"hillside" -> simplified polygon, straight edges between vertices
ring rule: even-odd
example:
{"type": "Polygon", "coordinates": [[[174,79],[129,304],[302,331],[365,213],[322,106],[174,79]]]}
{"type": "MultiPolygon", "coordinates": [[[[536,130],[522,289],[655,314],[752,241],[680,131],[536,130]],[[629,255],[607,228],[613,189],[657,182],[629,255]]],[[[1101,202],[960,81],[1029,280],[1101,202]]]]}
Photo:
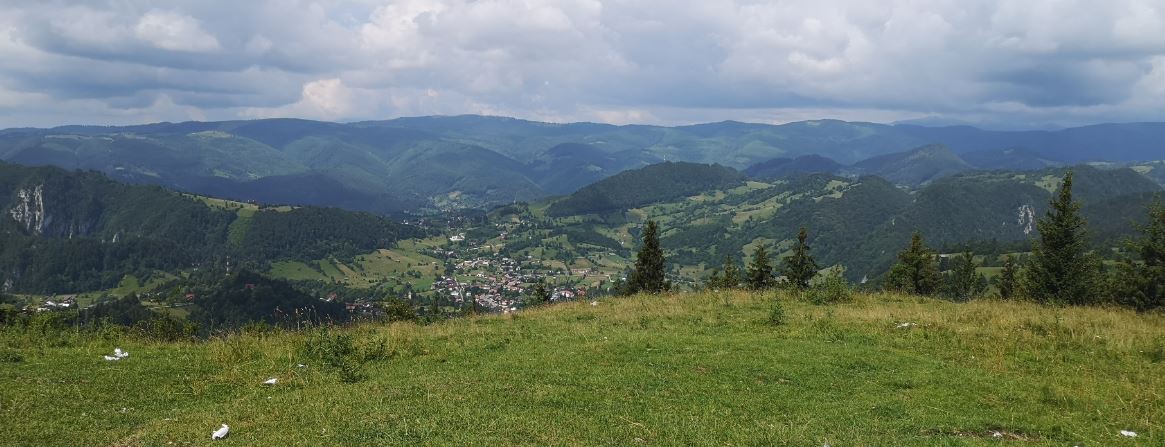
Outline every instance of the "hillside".
{"type": "Polygon", "coordinates": [[[425,235],[422,230],[366,213],[355,213],[332,208],[301,207],[261,208],[257,205],[190,196],[157,187],[119,183],[93,171],[66,171],[60,168],[26,167],[0,162],[0,283],[6,291],[38,293],[64,293],[115,288],[128,274],[143,278],[157,272],[174,272],[233,260],[262,264],[280,260],[313,260],[331,256],[344,258],[391,246],[398,240],[425,235]]]}
{"type": "Polygon", "coordinates": [[[864,160],[855,164],[851,168],[855,173],[865,175],[875,175],[899,184],[917,186],[947,176],[975,169],[948,148],[941,145],[927,145],[904,152],[883,155],[864,160]]]}
{"type": "Polygon", "coordinates": [[[794,158],[777,158],[756,164],[745,169],[744,173],[752,178],[761,179],[773,179],[790,176],[820,173],[835,174],[844,166],[829,158],[817,155],[805,155],[794,158]]]}
{"type": "Polygon", "coordinates": [[[548,211],[551,215],[558,216],[613,212],[661,201],[679,198],[706,190],[726,188],[743,182],[744,176],[733,169],[717,165],[708,165],[680,162],[666,162],[634,170],[626,171],[582,188],[573,194],[552,204],[548,211]]]}
{"type": "MultiPolygon", "coordinates": [[[[644,221],[652,218],[662,225],[661,242],[676,282],[694,286],[727,256],[744,263],[758,244],[764,244],[781,257],[802,225],[808,227],[813,252],[821,265],[843,265],[850,281],[875,280],[884,273],[915,230],[922,232],[931,245],[956,250],[971,243],[983,255],[1027,250],[1034,230],[1034,219],[1042,216],[1065,168],[1051,168],[1038,171],[1011,171],[972,172],[944,177],[917,188],[902,188],[878,177],[847,178],[820,174],[764,182],[756,181],[621,208],[602,215],[555,213],[556,202],[531,204],[527,209],[502,208],[491,213],[490,228],[482,228],[480,243],[501,245],[501,252],[513,257],[552,257],[576,268],[602,272],[604,276],[578,279],[592,285],[616,276],[629,265],[638,232],[644,221]],[[499,231],[509,231],[509,238],[498,238],[499,231]],[[494,225],[508,225],[507,230],[492,229],[494,225]]],[[[1113,247],[1135,231],[1134,222],[1143,221],[1147,205],[1162,187],[1130,169],[1101,169],[1077,165],[1075,196],[1082,204],[1082,215],[1088,220],[1090,237],[1098,247],[1113,247]]],[[[634,188],[609,188],[620,193],[634,188]]],[[[601,195],[594,203],[603,203],[601,195]]]]}
{"type": "Polygon", "coordinates": [[[1165,187],[1165,160],[1159,160],[1157,161],[1153,161],[1135,164],[1131,166],[1133,170],[1155,181],[1165,187]]]}
{"type": "Polygon", "coordinates": [[[1036,170],[1059,166],[1063,164],[1042,156],[1030,150],[1022,148],[1008,148],[1002,149],[979,151],[963,153],[960,157],[969,164],[980,170],[1036,170]]]}
{"type": "Polygon", "coordinates": [[[769,297],[739,292],[636,297],[554,305],[513,314],[460,319],[429,326],[397,323],[318,331],[237,334],[197,342],[157,342],[121,332],[102,336],[6,327],[1,331],[0,418],[16,422],[0,432],[0,445],[196,445],[208,443],[211,430],[230,425],[229,445],[823,445],[1076,445],[1139,446],[1165,443],[1162,417],[1165,351],[1165,318],[1104,308],[1052,308],[1023,303],[982,301],[960,304],[912,296],[860,295],[850,304],[817,307],[783,297],[787,324],[769,326],[769,297]],[[116,363],[102,360],[116,346],[131,354],[116,363]],[[1120,430],[1137,432],[1137,438],[1121,437],[1120,430]]]}

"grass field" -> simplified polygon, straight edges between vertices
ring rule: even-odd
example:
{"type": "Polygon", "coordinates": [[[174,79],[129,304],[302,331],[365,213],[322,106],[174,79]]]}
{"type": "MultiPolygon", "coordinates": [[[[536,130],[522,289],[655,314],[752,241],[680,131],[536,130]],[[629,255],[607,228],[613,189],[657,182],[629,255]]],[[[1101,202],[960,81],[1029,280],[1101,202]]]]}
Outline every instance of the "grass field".
{"type": "Polygon", "coordinates": [[[412,241],[405,241],[399,247],[390,249],[381,249],[362,255],[356,256],[351,262],[347,263],[334,259],[321,260],[308,262],[294,261],[282,261],[272,262],[269,274],[276,277],[293,280],[313,280],[329,282],[340,282],[350,287],[367,288],[386,282],[394,284],[412,283],[416,290],[427,290],[432,284],[434,277],[444,273],[443,265],[436,259],[418,252],[416,243],[412,241]],[[410,271],[420,273],[422,277],[418,278],[406,276],[410,271]]]}
{"type": "Polygon", "coordinates": [[[859,295],[853,303],[818,307],[783,297],[786,324],[769,325],[771,295],[705,293],[560,304],[511,314],[462,319],[434,325],[366,325],[336,330],[326,336],[314,331],[225,336],[202,342],[158,343],[113,333],[97,336],[8,328],[0,332],[0,445],[204,445],[220,423],[231,425],[231,437],[215,445],[746,445],[834,446],[963,445],[1133,446],[1165,444],[1165,316],[1096,308],[1054,308],[983,300],[962,304],[898,295],[859,295]],[[327,366],[324,357],[307,355],[303,346],[349,337],[356,351],[346,369],[327,366]],[[115,363],[100,359],[119,345],[132,355],[115,363]],[[259,384],[271,376],[280,378],[274,387],[259,384]],[[344,383],[340,371],[348,371],[355,383],[344,383]],[[1136,431],[1137,438],[1121,437],[1119,430],[1136,431]]]}

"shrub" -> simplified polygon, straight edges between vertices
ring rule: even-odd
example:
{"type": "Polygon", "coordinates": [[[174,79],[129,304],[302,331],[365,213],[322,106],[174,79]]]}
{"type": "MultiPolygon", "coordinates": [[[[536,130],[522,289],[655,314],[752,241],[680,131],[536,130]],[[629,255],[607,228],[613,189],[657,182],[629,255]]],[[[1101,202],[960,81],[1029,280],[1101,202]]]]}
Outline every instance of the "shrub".
{"type": "Polygon", "coordinates": [[[312,332],[304,342],[303,349],[305,356],[311,358],[336,371],[341,381],[345,383],[354,383],[366,378],[362,367],[371,362],[386,360],[396,355],[396,351],[390,349],[387,340],[380,338],[369,341],[362,345],[358,345],[352,335],[330,331],[328,327],[322,327],[316,331],[312,332]]]}
{"type": "Polygon", "coordinates": [[[818,304],[829,304],[847,302],[852,299],[852,291],[849,284],[843,275],[843,270],[837,266],[829,270],[819,281],[811,286],[805,296],[811,303],[818,304]]]}
{"type": "Polygon", "coordinates": [[[773,298],[768,319],[768,324],[775,326],[779,326],[786,323],[787,316],[784,308],[779,298],[773,298]]]}
{"type": "Polygon", "coordinates": [[[0,363],[20,363],[24,361],[24,357],[20,352],[13,350],[7,349],[0,351],[0,363]]]}
{"type": "Polygon", "coordinates": [[[336,370],[342,382],[349,383],[358,382],[364,378],[362,368],[364,359],[359,354],[351,335],[330,332],[328,328],[324,327],[310,335],[304,343],[304,353],[307,357],[315,359],[336,370]]]}
{"type": "Polygon", "coordinates": [[[139,321],[133,326],[135,332],[141,336],[150,339],[160,341],[174,341],[193,338],[197,332],[198,327],[195,323],[166,316],[159,316],[150,319],[139,321]]]}

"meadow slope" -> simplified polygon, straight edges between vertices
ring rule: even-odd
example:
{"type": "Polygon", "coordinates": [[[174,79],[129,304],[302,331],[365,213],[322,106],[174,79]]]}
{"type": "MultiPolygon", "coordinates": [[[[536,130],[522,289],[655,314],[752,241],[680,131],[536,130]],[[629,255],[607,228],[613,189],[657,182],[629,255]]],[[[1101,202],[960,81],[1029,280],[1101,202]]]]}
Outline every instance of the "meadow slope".
{"type": "Polygon", "coordinates": [[[0,331],[0,445],[607,445],[835,445],[1165,445],[1165,316],[1098,308],[1060,308],[986,300],[962,304],[901,295],[858,295],[852,303],[827,306],[810,305],[781,294],[787,323],[776,327],[768,324],[772,295],[715,292],[608,299],[552,305],[511,314],[466,318],[425,326],[403,323],[293,332],[251,332],[192,342],[157,342],[113,331],[79,334],[9,327],[0,331]],[[232,426],[226,441],[210,441],[210,433],[222,423],[232,426]],[[101,359],[119,345],[132,355],[117,362],[101,359]],[[274,387],[260,384],[271,376],[280,379],[274,387]],[[1120,429],[1137,432],[1136,439],[1119,435],[1120,429]]]}

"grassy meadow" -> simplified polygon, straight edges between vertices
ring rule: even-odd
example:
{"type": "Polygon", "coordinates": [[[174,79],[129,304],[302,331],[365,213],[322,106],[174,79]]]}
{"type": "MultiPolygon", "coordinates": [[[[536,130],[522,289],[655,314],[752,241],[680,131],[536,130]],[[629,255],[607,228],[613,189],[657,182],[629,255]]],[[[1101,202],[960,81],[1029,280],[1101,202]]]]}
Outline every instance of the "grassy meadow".
{"type": "Polygon", "coordinates": [[[112,330],[99,333],[46,332],[34,327],[0,328],[0,445],[666,445],[733,445],[856,446],[931,445],[1132,446],[1165,444],[1165,316],[1102,308],[1061,308],[986,300],[962,304],[902,295],[857,295],[851,303],[824,306],[805,303],[788,295],[712,292],[608,299],[552,305],[511,314],[464,318],[426,326],[404,323],[284,332],[249,332],[190,342],[155,342],[112,330]],[[768,323],[775,295],[784,309],[784,325],[768,323]],[[210,433],[224,422],[232,428],[227,441],[210,441],[210,433]],[[121,362],[101,359],[118,346],[131,354],[121,362]],[[273,387],[261,384],[271,376],[279,379],[273,387]],[[1137,438],[1121,436],[1121,429],[1137,432],[1137,438]]]}

